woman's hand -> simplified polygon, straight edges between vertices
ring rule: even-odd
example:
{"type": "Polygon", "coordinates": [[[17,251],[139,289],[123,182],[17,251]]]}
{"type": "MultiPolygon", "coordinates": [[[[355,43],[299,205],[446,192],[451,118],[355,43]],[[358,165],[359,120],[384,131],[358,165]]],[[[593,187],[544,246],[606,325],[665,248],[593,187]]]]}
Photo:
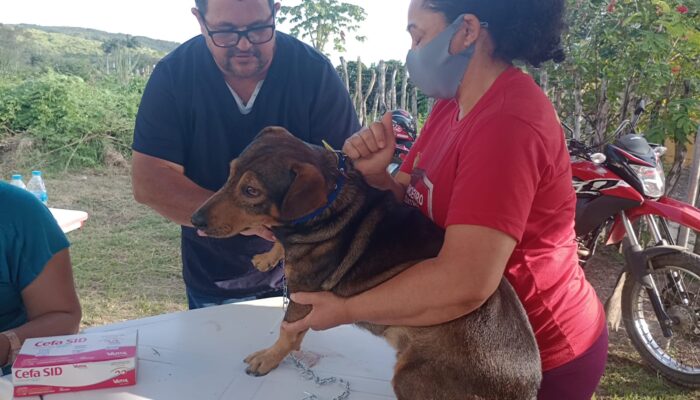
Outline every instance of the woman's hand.
{"type": "Polygon", "coordinates": [[[387,112],[383,117],[381,122],[372,123],[369,128],[365,128],[355,134],[346,140],[342,150],[353,162],[355,168],[361,172],[369,184],[377,188],[386,189],[392,177],[387,173],[387,168],[391,161],[394,153],[396,140],[394,135],[392,126],[391,113],[387,112]]]}
{"type": "Polygon", "coordinates": [[[291,295],[291,300],[298,304],[313,306],[311,311],[304,319],[291,323],[287,322],[283,322],[282,329],[291,332],[296,333],[305,331],[309,329],[320,331],[329,329],[337,326],[354,322],[347,306],[347,299],[335,295],[329,292],[321,292],[305,293],[299,292],[291,295]]]}

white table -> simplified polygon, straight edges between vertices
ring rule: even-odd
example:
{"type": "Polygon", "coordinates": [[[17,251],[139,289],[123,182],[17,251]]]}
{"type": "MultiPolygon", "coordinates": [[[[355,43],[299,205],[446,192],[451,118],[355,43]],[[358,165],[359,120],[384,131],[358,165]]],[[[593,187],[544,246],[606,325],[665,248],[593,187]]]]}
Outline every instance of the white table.
{"type": "MultiPolygon", "coordinates": [[[[282,316],[281,299],[277,298],[158,316],[90,329],[91,332],[131,329],[138,329],[139,337],[137,385],[132,387],[43,396],[43,400],[191,400],[301,400],[307,396],[306,392],[318,395],[321,400],[330,400],[344,392],[344,388],[338,385],[319,387],[303,378],[291,361],[287,360],[265,377],[252,377],[245,374],[246,365],[242,360],[250,353],[271,346],[277,339],[282,316]]],[[[312,370],[320,377],[337,377],[350,381],[351,393],[349,400],[383,400],[396,399],[390,384],[396,353],[385,341],[353,326],[344,326],[323,332],[308,332],[302,345],[302,351],[322,356],[312,370]]]]}
{"type": "Polygon", "coordinates": [[[88,213],[81,211],[51,208],[49,209],[63,231],[65,233],[81,228],[86,220],[88,219],[88,213]]]}

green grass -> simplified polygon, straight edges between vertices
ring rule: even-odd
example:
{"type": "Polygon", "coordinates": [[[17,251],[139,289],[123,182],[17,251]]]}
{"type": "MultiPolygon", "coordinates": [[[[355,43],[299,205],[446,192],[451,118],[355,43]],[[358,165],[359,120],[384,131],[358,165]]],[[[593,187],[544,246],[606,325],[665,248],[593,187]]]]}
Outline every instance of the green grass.
{"type": "Polygon", "coordinates": [[[71,252],[76,283],[83,307],[83,323],[85,327],[161,314],[185,309],[184,285],[182,281],[179,245],[179,228],[146,207],[139,205],[132,199],[129,179],[126,174],[83,175],[77,174],[53,177],[49,174],[47,181],[51,206],[83,210],[91,215],[82,230],[69,233],[69,238],[72,244],[71,252]]]}
{"type": "MultiPolygon", "coordinates": [[[[179,228],[132,199],[130,179],[126,172],[93,172],[61,174],[45,173],[51,206],[83,210],[91,214],[83,229],[70,233],[75,278],[84,311],[83,326],[87,327],[172,312],[186,309],[179,248],[179,228]]],[[[642,364],[638,355],[631,346],[623,330],[611,333],[609,365],[595,399],[636,400],[669,399],[700,399],[700,392],[686,390],[669,383],[642,364]]],[[[623,259],[611,249],[607,248],[601,250],[586,271],[601,297],[607,297],[623,259]]]]}
{"type": "Polygon", "coordinates": [[[608,364],[598,392],[597,399],[623,400],[647,400],[666,399],[670,400],[693,399],[700,399],[700,393],[680,388],[670,383],[659,376],[642,364],[637,354],[632,352],[615,351],[613,345],[613,350],[609,353],[608,364]]]}

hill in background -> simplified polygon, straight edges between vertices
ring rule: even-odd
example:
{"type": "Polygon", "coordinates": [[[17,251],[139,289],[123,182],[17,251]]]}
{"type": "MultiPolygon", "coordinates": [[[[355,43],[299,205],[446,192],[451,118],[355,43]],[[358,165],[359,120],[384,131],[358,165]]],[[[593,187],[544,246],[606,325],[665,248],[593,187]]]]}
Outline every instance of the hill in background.
{"type": "Polygon", "coordinates": [[[92,29],[68,27],[47,27],[27,24],[11,25],[0,24],[0,74],[24,74],[43,71],[49,69],[64,74],[77,76],[90,81],[106,75],[116,75],[124,77],[134,75],[147,76],[156,62],[166,54],[176,48],[178,43],[131,35],[110,33],[92,29]]]}
{"type": "Polygon", "coordinates": [[[123,40],[131,36],[144,46],[160,53],[168,53],[177,47],[179,43],[149,38],[142,36],[134,36],[118,33],[113,33],[87,28],[65,27],[52,27],[29,24],[18,24],[17,27],[24,29],[30,29],[52,33],[58,33],[78,38],[82,38],[94,41],[103,42],[115,39],[123,40]]]}

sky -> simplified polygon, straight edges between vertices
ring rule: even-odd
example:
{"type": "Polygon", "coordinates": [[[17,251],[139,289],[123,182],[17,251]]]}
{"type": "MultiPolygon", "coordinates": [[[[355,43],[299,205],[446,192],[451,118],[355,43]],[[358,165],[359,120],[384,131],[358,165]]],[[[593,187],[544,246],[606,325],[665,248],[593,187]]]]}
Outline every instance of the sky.
{"type": "MultiPolygon", "coordinates": [[[[183,42],[200,32],[195,18],[190,14],[190,9],[194,4],[194,0],[0,0],[0,23],[7,24],[23,23],[50,26],[65,26],[91,28],[114,33],[123,33],[178,42],[183,42]]],[[[346,45],[345,59],[356,60],[359,55],[365,63],[394,59],[404,60],[410,45],[410,38],[406,30],[406,16],[409,0],[340,0],[362,6],[367,14],[367,19],[363,22],[359,34],[368,38],[363,44],[350,39],[346,45]]],[[[292,6],[298,4],[301,0],[276,0],[284,5],[292,6]]],[[[334,63],[338,63],[338,54],[331,52],[331,58],[334,63]]],[[[289,26],[281,25],[279,31],[289,32],[289,26]]],[[[347,35],[351,38],[356,35],[347,35]]]]}

